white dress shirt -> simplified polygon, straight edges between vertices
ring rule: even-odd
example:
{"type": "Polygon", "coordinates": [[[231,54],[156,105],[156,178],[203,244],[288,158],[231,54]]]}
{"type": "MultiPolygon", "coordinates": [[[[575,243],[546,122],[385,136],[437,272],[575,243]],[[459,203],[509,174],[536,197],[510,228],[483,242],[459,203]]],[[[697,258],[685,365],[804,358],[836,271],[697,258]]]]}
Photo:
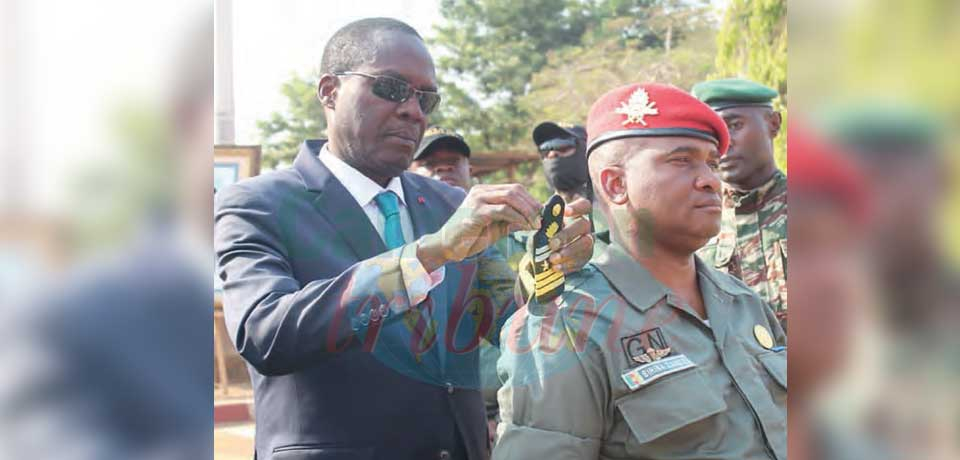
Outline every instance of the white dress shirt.
{"type": "Polygon", "coordinates": [[[410,305],[416,305],[425,300],[430,290],[440,284],[444,280],[445,270],[443,266],[428,274],[416,256],[416,246],[411,244],[415,239],[411,216],[405,202],[402,182],[399,177],[394,177],[384,188],[330,152],[325,143],[318,154],[318,158],[356,201],[363,210],[382,239],[384,239],[385,219],[375,200],[375,196],[388,189],[399,197],[399,211],[403,236],[406,243],[401,249],[401,258],[405,261],[400,265],[410,303],[410,305]],[[418,282],[425,279],[429,279],[428,283],[418,282]]]}
{"type": "Polygon", "coordinates": [[[338,181],[343,185],[364,211],[381,238],[384,239],[385,219],[374,198],[386,189],[393,192],[399,197],[399,211],[403,235],[405,242],[409,243],[415,240],[411,217],[406,205],[401,181],[399,177],[392,178],[385,189],[381,186],[330,152],[325,144],[318,155],[320,160],[331,172],[338,181]]]}

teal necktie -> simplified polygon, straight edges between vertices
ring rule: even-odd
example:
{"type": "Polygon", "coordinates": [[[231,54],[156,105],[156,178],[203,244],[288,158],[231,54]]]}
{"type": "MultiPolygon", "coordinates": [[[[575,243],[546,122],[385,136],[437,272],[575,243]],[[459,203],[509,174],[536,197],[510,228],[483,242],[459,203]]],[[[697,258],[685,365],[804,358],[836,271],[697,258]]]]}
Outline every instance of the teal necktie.
{"type": "Polygon", "coordinates": [[[379,209],[385,218],[384,233],[384,240],[388,249],[394,249],[401,246],[405,243],[401,223],[399,209],[399,197],[391,191],[384,191],[374,197],[379,209]]]}

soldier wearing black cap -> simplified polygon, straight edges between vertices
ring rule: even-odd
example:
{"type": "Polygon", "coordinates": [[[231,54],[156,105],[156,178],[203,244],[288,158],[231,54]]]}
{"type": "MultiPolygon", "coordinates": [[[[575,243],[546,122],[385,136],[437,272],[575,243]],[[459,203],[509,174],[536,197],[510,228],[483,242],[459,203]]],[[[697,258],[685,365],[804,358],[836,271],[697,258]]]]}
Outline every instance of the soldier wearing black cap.
{"type": "MultiPolygon", "coordinates": [[[[468,191],[472,185],[469,161],[471,151],[469,146],[461,136],[444,128],[435,126],[427,130],[410,166],[409,170],[417,174],[435,179],[468,191]]],[[[492,435],[498,421],[498,407],[496,397],[499,384],[496,374],[496,363],[500,355],[498,348],[483,340],[480,346],[480,379],[488,423],[488,432],[492,435]]],[[[499,240],[495,245],[508,261],[511,267],[515,272],[522,250],[522,243],[517,242],[509,235],[499,240]]]]}
{"type": "MultiPolygon", "coordinates": [[[[533,140],[540,154],[545,177],[550,185],[568,204],[580,196],[592,202],[592,190],[589,179],[586,155],[586,130],[581,126],[565,123],[546,121],[535,126],[532,134],[533,140]]],[[[598,232],[602,243],[607,241],[606,225],[599,214],[589,215],[594,231],[598,232]]]]}
{"type": "Polygon", "coordinates": [[[540,153],[546,178],[551,187],[567,202],[572,201],[573,195],[588,196],[586,188],[589,179],[585,151],[586,132],[583,127],[567,124],[560,124],[548,121],[536,126],[533,131],[533,140],[540,153]]]}
{"type": "Polygon", "coordinates": [[[438,127],[431,127],[425,134],[410,166],[410,171],[445,182],[449,185],[469,190],[472,184],[469,161],[471,151],[468,145],[460,135],[438,127]]]}

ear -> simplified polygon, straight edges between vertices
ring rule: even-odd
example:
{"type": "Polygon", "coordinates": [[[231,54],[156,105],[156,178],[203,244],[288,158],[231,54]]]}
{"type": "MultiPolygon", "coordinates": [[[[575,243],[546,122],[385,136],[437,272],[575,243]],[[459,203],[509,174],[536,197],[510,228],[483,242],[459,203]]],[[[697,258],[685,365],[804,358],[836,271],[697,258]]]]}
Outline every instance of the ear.
{"type": "Polygon", "coordinates": [[[600,188],[601,192],[609,203],[619,205],[625,205],[628,201],[627,187],[625,169],[620,166],[606,166],[599,172],[600,188]]]}
{"type": "Polygon", "coordinates": [[[780,112],[776,111],[770,111],[767,116],[767,120],[771,139],[775,138],[779,133],[781,128],[782,122],[782,116],[780,112]]]}
{"type": "Polygon", "coordinates": [[[317,89],[317,96],[323,106],[327,108],[334,109],[337,95],[339,89],[340,79],[332,74],[323,74],[320,78],[317,89]]]}

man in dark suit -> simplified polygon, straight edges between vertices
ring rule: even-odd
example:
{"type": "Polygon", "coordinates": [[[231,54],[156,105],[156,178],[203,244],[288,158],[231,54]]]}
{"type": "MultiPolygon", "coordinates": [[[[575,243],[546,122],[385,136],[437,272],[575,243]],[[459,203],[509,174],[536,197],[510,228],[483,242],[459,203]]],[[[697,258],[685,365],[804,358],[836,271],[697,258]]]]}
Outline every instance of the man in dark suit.
{"type": "MultiPolygon", "coordinates": [[[[240,182],[219,193],[216,202],[215,246],[225,297],[225,320],[236,347],[249,364],[255,394],[257,458],[265,459],[480,459],[489,456],[483,402],[479,392],[478,347],[481,338],[496,341],[501,323],[514,311],[514,275],[490,245],[511,231],[537,229],[540,204],[519,185],[476,185],[469,193],[406,171],[427,124],[426,116],[439,103],[433,62],[418,33],[400,21],[378,18],[353,22],[334,34],[324,50],[318,92],[328,124],[329,141],[305,141],[292,167],[240,182]]],[[[588,224],[583,218],[559,234],[561,266],[577,269],[585,263],[593,249],[588,224]]]]}

